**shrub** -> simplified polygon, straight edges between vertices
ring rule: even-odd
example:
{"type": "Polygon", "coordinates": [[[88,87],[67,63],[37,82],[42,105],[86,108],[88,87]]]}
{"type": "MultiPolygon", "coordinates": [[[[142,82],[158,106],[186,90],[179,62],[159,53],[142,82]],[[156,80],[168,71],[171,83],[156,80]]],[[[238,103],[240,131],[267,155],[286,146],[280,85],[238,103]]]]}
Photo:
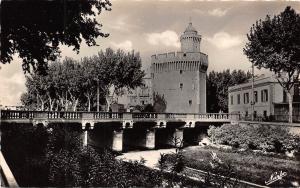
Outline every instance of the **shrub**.
{"type": "Polygon", "coordinates": [[[47,143],[47,132],[45,128],[41,126],[33,126],[29,124],[7,123],[1,123],[1,150],[19,185],[22,186],[32,186],[36,187],[47,186],[47,170],[48,172],[47,164],[45,160],[44,150],[45,150],[47,143]]]}
{"type": "Polygon", "coordinates": [[[295,136],[289,133],[288,129],[283,126],[272,126],[256,124],[240,124],[236,125],[230,124],[225,124],[220,127],[211,126],[208,131],[208,135],[210,139],[213,143],[229,145],[235,147],[239,147],[247,149],[257,149],[265,151],[281,152],[295,150],[299,151],[300,141],[299,136],[295,136]]]}
{"type": "Polygon", "coordinates": [[[143,166],[144,161],[134,161],[125,163],[119,160],[115,159],[115,155],[111,152],[106,150],[102,151],[97,151],[91,147],[82,147],[80,143],[80,131],[76,130],[71,130],[67,128],[59,126],[52,126],[52,130],[49,135],[49,140],[47,150],[47,158],[49,162],[49,180],[51,186],[68,186],[66,187],[81,186],[87,187],[91,186],[104,187],[127,187],[138,186],[147,187],[160,186],[162,181],[160,172],[151,170],[143,166]]]}

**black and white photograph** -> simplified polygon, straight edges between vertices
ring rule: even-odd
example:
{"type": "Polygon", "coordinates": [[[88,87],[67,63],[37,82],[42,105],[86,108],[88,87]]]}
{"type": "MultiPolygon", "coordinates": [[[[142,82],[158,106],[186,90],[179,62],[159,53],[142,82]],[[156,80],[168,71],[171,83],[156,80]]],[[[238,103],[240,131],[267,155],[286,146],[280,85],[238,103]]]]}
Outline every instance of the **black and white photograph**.
{"type": "Polygon", "coordinates": [[[211,0],[0,0],[1,53],[0,58],[0,187],[165,187],[205,187],[228,188],[252,187],[257,188],[280,187],[300,187],[300,1],[253,0],[233,1],[211,0]]]}

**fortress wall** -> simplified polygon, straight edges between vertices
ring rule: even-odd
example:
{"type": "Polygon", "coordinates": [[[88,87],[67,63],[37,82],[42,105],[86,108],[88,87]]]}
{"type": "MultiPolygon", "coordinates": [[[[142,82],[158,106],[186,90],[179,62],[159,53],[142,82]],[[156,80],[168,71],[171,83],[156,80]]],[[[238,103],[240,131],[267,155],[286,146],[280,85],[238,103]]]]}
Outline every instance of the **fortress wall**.
{"type": "Polygon", "coordinates": [[[196,113],[201,112],[199,108],[204,105],[199,104],[203,101],[199,98],[201,93],[205,94],[206,92],[205,88],[203,88],[203,85],[199,85],[200,81],[202,83],[199,78],[199,71],[188,71],[184,70],[180,75],[180,71],[174,71],[164,72],[163,74],[157,73],[159,74],[154,74],[153,83],[155,90],[154,92],[161,94],[159,95],[164,95],[164,97],[167,102],[167,108],[166,112],[185,113],[196,113]],[[182,83],[182,88],[181,86],[182,83]]]}
{"type": "Polygon", "coordinates": [[[175,112],[179,113],[183,112],[192,113],[206,113],[206,73],[208,62],[207,55],[199,52],[194,53],[173,52],[169,52],[171,53],[166,53],[152,56],[152,62],[151,66],[153,83],[153,91],[162,95],[163,95],[167,102],[167,108],[166,112],[175,112]]]}
{"type": "Polygon", "coordinates": [[[180,52],[174,53],[176,52],[171,52],[169,53],[160,54],[156,55],[153,55],[151,61],[151,69],[153,73],[170,71],[177,70],[185,70],[189,71],[202,70],[206,71],[206,70],[208,66],[208,56],[205,54],[198,52],[200,53],[186,53],[180,52]]]}
{"type": "Polygon", "coordinates": [[[151,66],[152,73],[159,73],[171,71],[180,71],[178,70],[187,71],[206,71],[207,67],[208,66],[200,61],[169,61],[171,62],[157,63],[153,63],[151,66]]]}
{"type": "Polygon", "coordinates": [[[201,52],[185,52],[187,53],[181,52],[168,52],[170,53],[166,53],[154,55],[151,56],[151,63],[161,63],[175,61],[199,61],[199,60],[204,63],[208,64],[208,56],[205,54],[201,52]]]}

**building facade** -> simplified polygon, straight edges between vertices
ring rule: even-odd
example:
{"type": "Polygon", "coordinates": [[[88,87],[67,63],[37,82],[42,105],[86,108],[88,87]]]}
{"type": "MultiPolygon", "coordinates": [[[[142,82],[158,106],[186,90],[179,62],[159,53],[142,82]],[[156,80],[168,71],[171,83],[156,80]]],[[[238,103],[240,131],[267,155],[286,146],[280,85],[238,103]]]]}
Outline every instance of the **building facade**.
{"type": "Polygon", "coordinates": [[[195,29],[190,22],[188,26],[180,38],[181,48],[181,52],[173,52],[160,54],[151,56],[151,72],[153,92],[163,96],[167,104],[166,112],[181,113],[181,112],[190,113],[206,113],[206,73],[208,66],[208,56],[200,51],[201,35],[198,35],[197,29],[195,29]]]}
{"type": "MultiPolygon", "coordinates": [[[[287,118],[288,112],[288,101],[287,96],[283,89],[274,76],[267,77],[263,75],[254,79],[254,84],[253,97],[252,94],[252,82],[250,79],[249,82],[233,86],[228,88],[228,107],[229,113],[240,113],[243,118],[247,119],[251,118],[252,113],[252,104],[254,107],[254,118],[264,118],[278,116],[286,116],[283,118],[287,118]]],[[[298,101],[299,103],[299,85],[297,82],[292,90],[294,97],[293,96],[294,115],[299,117],[298,101]]]]}
{"type": "Polygon", "coordinates": [[[128,103],[127,108],[132,108],[136,106],[143,106],[149,104],[153,104],[153,99],[152,82],[151,77],[144,77],[143,80],[143,86],[139,87],[138,87],[134,90],[129,91],[127,95],[128,99],[128,103]]]}

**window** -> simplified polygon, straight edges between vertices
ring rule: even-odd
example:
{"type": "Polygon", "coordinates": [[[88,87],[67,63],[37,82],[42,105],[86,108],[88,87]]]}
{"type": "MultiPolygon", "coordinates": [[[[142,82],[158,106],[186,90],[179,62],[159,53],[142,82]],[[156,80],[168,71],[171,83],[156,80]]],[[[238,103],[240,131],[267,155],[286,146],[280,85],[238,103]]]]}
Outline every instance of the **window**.
{"type": "Polygon", "coordinates": [[[183,56],[186,57],[186,53],[184,53],[183,56]]]}
{"type": "Polygon", "coordinates": [[[143,106],[145,104],[146,103],[142,100],[141,102],[143,106]]]}
{"type": "Polygon", "coordinates": [[[267,111],[263,111],[263,116],[266,117],[267,117],[267,111]]]}
{"type": "Polygon", "coordinates": [[[237,104],[240,104],[240,94],[238,94],[237,97],[237,104]]]}
{"type": "Polygon", "coordinates": [[[268,102],[268,90],[266,89],[264,90],[262,90],[261,93],[261,101],[264,102],[268,102]]]}
{"type": "Polygon", "coordinates": [[[249,93],[244,93],[244,104],[248,104],[249,102],[249,93]]]}
{"type": "Polygon", "coordinates": [[[253,115],[255,119],[256,117],[257,119],[257,111],[254,111],[253,115]]]}
{"type": "Polygon", "coordinates": [[[180,88],[182,91],[183,85],[183,83],[180,83],[180,88]]]}
{"type": "Polygon", "coordinates": [[[256,91],[254,91],[254,102],[257,103],[258,101],[258,92],[256,91]]]}
{"type": "Polygon", "coordinates": [[[193,105],[192,104],[192,100],[189,100],[189,106],[193,105]]]}
{"type": "Polygon", "coordinates": [[[233,105],[233,96],[231,96],[230,99],[231,103],[230,101],[231,105],[233,105]]]}
{"type": "Polygon", "coordinates": [[[248,111],[245,111],[245,117],[248,117],[248,111]]]}
{"type": "Polygon", "coordinates": [[[184,73],[182,72],[184,71],[180,70],[180,74],[184,73]]]}
{"type": "Polygon", "coordinates": [[[287,94],[284,90],[283,92],[283,102],[287,102],[288,101],[287,94]]]}
{"type": "Polygon", "coordinates": [[[294,88],[294,96],[299,96],[300,92],[300,87],[299,83],[295,83],[294,88]]]}

